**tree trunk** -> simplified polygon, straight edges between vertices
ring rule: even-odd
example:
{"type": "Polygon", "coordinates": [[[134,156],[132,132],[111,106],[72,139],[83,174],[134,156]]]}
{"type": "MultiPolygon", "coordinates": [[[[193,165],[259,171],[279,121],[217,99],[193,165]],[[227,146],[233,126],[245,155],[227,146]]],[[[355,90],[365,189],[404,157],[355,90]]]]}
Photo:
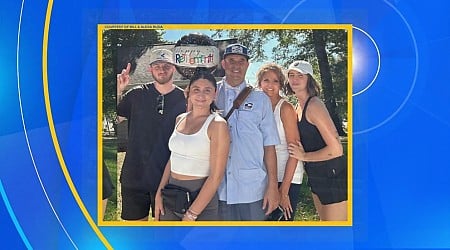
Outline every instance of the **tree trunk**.
{"type": "Polygon", "coordinates": [[[339,135],[342,136],[346,135],[342,127],[341,121],[336,111],[336,104],[334,96],[333,84],[332,79],[329,62],[325,48],[325,41],[324,37],[327,31],[321,30],[313,30],[312,33],[313,37],[314,47],[318,60],[318,62],[322,84],[323,95],[325,104],[332,119],[339,135]]]}

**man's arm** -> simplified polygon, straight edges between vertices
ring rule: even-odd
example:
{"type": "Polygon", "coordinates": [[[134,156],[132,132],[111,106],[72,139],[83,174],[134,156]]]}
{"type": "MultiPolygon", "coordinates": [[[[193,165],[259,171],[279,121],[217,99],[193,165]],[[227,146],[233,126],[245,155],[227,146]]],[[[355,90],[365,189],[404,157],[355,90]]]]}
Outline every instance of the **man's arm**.
{"type": "MultiPolygon", "coordinates": [[[[117,74],[117,91],[116,95],[117,105],[119,104],[122,99],[122,96],[123,92],[128,84],[129,84],[129,73],[131,68],[131,64],[129,63],[128,63],[126,68],[122,70],[123,71],[119,74],[117,74]]],[[[119,123],[124,120],[125,120],[125,118],[121,116],[117,116],[117,122],[119,123]]]]}

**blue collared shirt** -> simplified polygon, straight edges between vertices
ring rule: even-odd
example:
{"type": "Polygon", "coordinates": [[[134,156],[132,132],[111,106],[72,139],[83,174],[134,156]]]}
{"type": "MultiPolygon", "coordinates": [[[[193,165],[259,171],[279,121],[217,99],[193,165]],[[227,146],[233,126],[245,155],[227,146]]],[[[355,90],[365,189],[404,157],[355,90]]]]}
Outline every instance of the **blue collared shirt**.
{"type": "MultiPolygon", "coordinates": [[[[280,142],[270,100],[261,90],[253,90],[241,106],[235,110],[228,120],[228,125],[231,139],[230,150],[225,175],[218,189],[219,200],[228,202],[226,204],[249,203],[263,199],[267,185],[267,171],[264,162],[264,146],[276,145],[280,142]]],[[[218,83],[216,100],[216,104],[224,116],[231,107],[233,101],[239,92],[246,87],[246,82],[241,83],[234,91],[226,82],[225,78],[218,83]]]]}

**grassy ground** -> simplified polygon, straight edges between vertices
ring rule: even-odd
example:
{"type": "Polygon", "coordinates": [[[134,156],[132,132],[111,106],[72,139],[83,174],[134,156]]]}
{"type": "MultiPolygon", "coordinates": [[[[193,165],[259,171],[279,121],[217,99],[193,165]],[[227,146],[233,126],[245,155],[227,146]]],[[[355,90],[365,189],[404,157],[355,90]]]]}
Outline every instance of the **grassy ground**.
{"type": "Polygon", "coordinates": [[[307,179],[306,174],[303,180],[300,193],[300,197],[296,212],[294,218],[295,221],[318,221],[319,217],[314,206],[313,200],[311,195],[311,191],[307,185],[307,179]]]}
{"type": "MultiPolygon", "coordinates": [[[[103,155],[109,171],[111,176],[112,181],[116,188],[113,192],[113,196],[108,200],[107,208],[105,214],[104,221],[115,221],[120,220],[120,195],[118,200],[117,192],[119,189],[117,178],[118,178],[117,163],[119,160],[119,163],[123,161],[123,152],[117,157],[117,146],[115,139],[103,139],[103,155]]],[[[297,221],[315,221],[319,220],[318,214],[316,212],[309,187],[307,185],[307,178],[305,175],[301,189],[299,203],[297,209],[294,219],[297,221]]],[[[345,137],[342,141],[344,150],[344,154],[347,155],[347,141],[345,137]]]]}
{"type": "Polygon", "coordinates": [[[117,172],[117,146],[116,139],[103,139],[103,156],[108,168],[111,178],[112,182],[115,187],[113,191],[113,195],[109,199],[107,205],[104,218],[105,221],[115,221],[120,218],[120,214],[117,208],[117,189],[118,191],[117,182],[118,177],[117,172]]]}

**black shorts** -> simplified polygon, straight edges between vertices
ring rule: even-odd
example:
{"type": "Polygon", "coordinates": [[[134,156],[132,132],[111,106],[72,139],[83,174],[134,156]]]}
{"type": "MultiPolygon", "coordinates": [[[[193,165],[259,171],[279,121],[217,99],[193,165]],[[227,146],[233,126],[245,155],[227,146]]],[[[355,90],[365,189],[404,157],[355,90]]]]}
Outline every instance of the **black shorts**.
{"type": "Polygon", "coordinates": [[[305,165],[305,169],[308,176],[308,184],[310,187],[312,192],[317,195],[321,203],[325,205],[336,203],[347,200],[347,188],[348,184],[347,167],[347,161],[345,156],[341,156],[336,158],[324,161],[316,162],[307,162],[305,165]]]}
{"type": "Polygon", "coordinates": [[[123,186],[121,187],[122,203],[122,209],[121,218],[125,220],[139,220],[149,215],[150,207],[152,210],[152,217],[154,217],[154,212],[155,194],[148,191],[127,188],[123,186]]]}

